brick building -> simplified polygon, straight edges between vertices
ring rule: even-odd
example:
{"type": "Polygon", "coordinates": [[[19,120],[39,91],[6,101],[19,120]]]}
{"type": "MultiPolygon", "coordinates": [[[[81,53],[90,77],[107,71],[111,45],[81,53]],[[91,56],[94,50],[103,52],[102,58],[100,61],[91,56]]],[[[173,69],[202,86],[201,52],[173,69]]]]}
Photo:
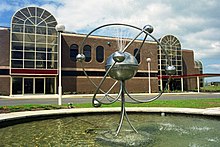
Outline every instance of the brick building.
{"type": "MultiPolygon", "coordinates": [[[[58,78],[58,52],[58,34],[55,28],[57,22],[54,16],[46,10],[38,7],[26,7],[17,11],[12,18],[11,24],[11,28],[1,27],[0,32],[0,94],[5,95],[45,94],[57,94],[58,78]]],[[[151,58],[150,67],[150,72],[151,92],[159,92],[163,87],[167,77],[164,70],[166,66],[166,58],[155,41],[146,41],[137,57],[136,57],[139,63],[139,69],[135,77],[130,80],[126,81],[127,87],[129,92],[148,92],[149,72],[148,67],[147,58],[151,58]]],[[[76,56],[79,51],[79,47],[86,35],[67,32],[63,32],[61,40],[61,50],[62,62],[61,66],[62,72],[62,81],[63,93],[93,93],[95,88],[87,79],[82,70],[80,63],[76,61],[76,56]]],[[[174,35],[166,35],[160,38],[161,43],[166,48],[174,66],[176,67],[177,71],[175,76],[169,86],[170,90],[190,90],[195,89],[197,85],[195,77],[186,78],[187,75],[200,74],[202,73],[201,66],[196,66],[193,51],[181,49],[181,43],[174,35]]],[[[90,78],[95,82],[99,83],[105,73],[105,59],[117,49],[117,38],[105,36],[93,36],[89,37],[86,43],[83,47],[86,57],[85,66],[90,78]]],[[[142,41],[140,40],[135,40],[135,42],[129,47],[127,51],[134,55],[137,51],[137,47],[139,47],[142,41]]],[[[114,80],[108,77],[101,88],[104,90],[108,90],[114,82],[114,80]]],[[[119,88],[117,84],[112,90],[112,93],[117,93],[119,88]]]]}

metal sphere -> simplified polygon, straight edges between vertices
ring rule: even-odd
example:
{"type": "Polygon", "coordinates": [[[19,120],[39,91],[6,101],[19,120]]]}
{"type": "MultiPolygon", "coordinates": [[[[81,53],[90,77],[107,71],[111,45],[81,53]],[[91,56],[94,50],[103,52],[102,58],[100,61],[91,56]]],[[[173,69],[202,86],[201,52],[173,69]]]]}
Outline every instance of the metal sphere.
{"type": "Polygon", "coordinates": [[[100,107],[101,105],[101,103],[96,100],[93,101],[93,106],[96,107],[100,107]]]}
{"type": "Polygon", "coordinates": [[[79,62],[81,62],[85,61],[85,55],[83,54],[79,54],[76,56],[76,60],[79,62]]]}
{"type": "Polygon", "coordinates": [[[153,31],[153,27],[150,25],[146,25],[142,28],[149,33],[152,33],[153,31]]]}
{"type": "Polygon", "coordinates": [[[110,55],[107,59],[105,67],[106,68],[106,72],[115,62],[115,64],[108,73],[111,78],[122,81],[130,79],[135,76],[136,73],[138,69],[138,63],[135,57],[129,53],[128,52],[124,52],[125,59],[121,62],[116,62],[116,64],[114,58],[113,60],[114,54],[114,53],[110,55]]]}
{"type": "Polygon", "coordinates": [[[176,73],[176,69],[172,64],[171,66],[167,66],[165,70],[166,70],[166,74],[170,75],[174,75],[176,73]]]}
{"type": "Polygon", "coordinates": [[[116,51],[113,55],[113,60],[116,62],[123,62],[125,58],[125,54],[124,53],[120,51],[116,51]]]}
{"type": "Polygon", "coordinates": [[[62,24],[57,24],[55,28],[57,30],[55,31],[62,32],[65,30],[65,26],[62,24]]]}

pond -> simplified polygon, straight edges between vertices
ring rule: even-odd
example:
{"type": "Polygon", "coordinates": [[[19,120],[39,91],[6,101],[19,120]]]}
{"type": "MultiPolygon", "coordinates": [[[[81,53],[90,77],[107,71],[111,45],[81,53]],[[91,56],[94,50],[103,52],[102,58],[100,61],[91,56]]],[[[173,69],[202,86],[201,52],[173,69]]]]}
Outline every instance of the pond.
{"type": "Polygon", "coordinates": [[[59,118],[28,122],[10,126],[0,129],[0,145],[5,146],[78,146],[152,146],[157,147],[161,146],[165,147],[176,146],[218,146],[220,143],[220,129],[219,120],[204,117],[181,115],[172,115],[162,116],[158,114],[140,113],[133,113],[129,114],[129,118],[136,129],[137,129],[138,133],[132,131],[128,123],[125,120],[121,131],[118,136],[115,136],[115,131],[118,125],[119,115],[117,114],[108,114],[104,113],[104,114],[77,115],[59,118]]]}

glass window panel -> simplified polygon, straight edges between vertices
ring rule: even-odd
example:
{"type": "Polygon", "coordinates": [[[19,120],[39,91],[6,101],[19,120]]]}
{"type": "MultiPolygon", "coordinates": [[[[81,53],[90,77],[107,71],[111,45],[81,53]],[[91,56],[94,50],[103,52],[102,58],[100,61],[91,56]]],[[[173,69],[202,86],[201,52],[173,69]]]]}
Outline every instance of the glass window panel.
{"type": "Polygon", "coordinates": [[[33,94],[33,78],[24,78],[24,94],[33,94]]]}
{"type": "Polygon", "coordinates": [[[57,35],[57,30],[56,32],[55,28],[48,28],[48,35],[57,35]]]}
{"type": "Polygon", "coordinates": [[[35,49],[35,44],[27,43],[25,45],[25,50],[34,51],[35,49]]]}
{"type": "Polygon", "coordinates": [[[51,23],[52,22],[56,21],[52,15],[49,15],[51,16],[46,19],[47,24],[51,23]]]}
{"type": "Polygon", "coordinates": [[[57,22],[55,21],[48,23],[48,26],[51,27],[55,27],[57,24],[57,22]]]}
{"type": "Polygon", "coordinates": [[[22,78],[12,78],[12,94],[22,94],[22,78]]]}
{"type": "Polygon", "coordinates": [[[37,44],[36,50],[39,51],[46,51],[46,45],[45,44],[43,45],[38,46],[37,44]]]}
{"type": "Polygon", "coordinates": [[[13,33],[12,36],[12,40],[15,41],[23,41],[23,34],[19,33],[13,33]]]}
{"type": "Polygon", "coordinates": [[[138,63],[140,63],[140,51],[138,52],[138,48],[134,49],[134,57],[136,55],[135,59],[136,58],[138,63]],[[137,55],[136,55],[137,54],[137,55]]]}
{"type": "Polygon", "coordinates": [[[38,53],[37,51],[37,60],[46,60],[46,53],[38,53]]]}
{"type": "Polygon", "coordinates": [[[35,93],[38,93],[36,94],[40,93],[44,93],[44,79],[38,78],[36,78],[35,81],[35,93]]]}
{"type": "Polygon", "coordinates": [[[12,66],[11,64],[12,68],[23,68],[23,60],[12,60],[12,66]]]}
{"type": "Polygon", "coordinates": [[[17,51],[12,51],[12,59],[23,59],[23,52],[17,51]]]}
{"type": "Polygon", "coordinates": [[[29,13],[27,8],[22,9],[21,11],[26,17],[30,17],[30,13],[29,13]]]}
{"type": "Polygon", "coordinates": [[[16,17],[13,17],[12,22],[13,23],[23,24],[24,22],[25,21],[16,17]]]}
{"type": "Polygon", "coordinates": [[[36,23],[38,24],[42,22],[42,19],[38,17],[36,17],[36,21],[38,21],[36,23]]]}
{"type": "Polygon", "coordinates": [[[46,61],[37,61],[36,64],[37,68],[46,68],[46,61]]]}
{"type": "Polygon", "coordinates": [[[49,36],[47,37],[48,41],[47,39],[48,43],[51,43],[56,44],[57,42],[57,37],[55,36],[49,36]]]}
{"type": "Polygon", "coordinates": [[[32,16],[35,16],[35,7],[29,7],[29,10],[32,16]]]}
{"type": "Polygon", "coordinates": [[[36,44],[36,50],[39,51],[46,51],[46,44],[36,44]]]}
{"type": "Polygon", "coordinates": [[[50,69],[57,69],[57,62],[52,61],[48,61],[47,64],[47,68],[50,69]]]}
{"type": "Polygon", "coordinates": [[[27,34],[25,36],[25,42],[35,42],[35,35],[27,34]]]}
{"type": "Polygon", "coordinates": [[[177,56],[177,60],[181,60],[181,56],[177,56]]]}
{"type": "Polygon", "coordinates": [[[36,42],[39,43],[46,43],[46,36],[41,35],[37,35],[36,38],[36,42]]]}
{"type": "Polygon", "coordinates": [[[183,67],[179,66],[178,65],[177,70],[182,70],[182,68],[183,67]]]}
{"type": "Polygon", "coordinates": [[[177,75],[182,75],[182,73],[183,72],[179,71],[178,70],[177,75]]]}
{"type": "Polygon", "coordinates": [[[35,52],[25,52],[25,57],[23,58],[28,59],[35,59],[35,52]]]}
{"type": "Polygon", "coordinates": [[[47,51],[50,52],[57,52],[57,45],[48,45],[47,51]]]}
{"type": "Polygon", "coordinates": [[[57,60],[57,53],[47,53],[47,60],[57,60]]]}
{"type": "Polygon", "coordinates": [[[36,21],[36,17],[31,17],[30,19],[29,17],[30,24],[28,25],[32,25],[36,24],[35,21],[36,21]]]}
{"type": "Polygon", "coordinates": [[[42,14],[44,10],[43,9],[38,7],[37,10],[37,16],[40,17],[41,17],[42,14]]]}
{"type": "Polygon", "coordinates": [[[21,42],[22,43],[14,42],[12,44],[12,50],[23,50],[23,43],[21,42]]]}
{"type": "Polygon", "coordinates": [[[46,34],[46,27],[38,27],[36,28],[37,30],[37,34],[46,34]]]}
{"type": "Polygon", "coordinates": [[[53,78],[46,78],[46,94],[54,94],[55,92],[55,79],[53,78]]]}
{"type": "Polygon", "coordinates": [[[24,68],[34,68],[34,61],[24,61],[24,68]]]}
{"type": "Polygon", "coordinates": [[[180,65],[183,63],[181,61],[177,61],[177,64],[180,65]]]}
{"type": "Polygon", "coordinates": [[[19,11],[15,14],[15,17],[19,18],[23,20],[24,20],[28,19],[19,11]]]}
{"type": "Polygon", "coordinates": [[[23,34],[23,25],[17,25],[13,24],[12,27],[12,31],[15,32],[22,32],[23,34]]]}
{"type": "Polygon", "coordinates": [[[32,18],[28,19],[25,21],[25,25],[27,25],[31,26],[35,24],[35,20],[33,16],[32,18]]]}
{"type": "Polygon", "coordinates": [[[46,27],[48,25],[44,22],[46,21],[42,21],[38,23],[38,26],[46,27]]]}
{"type": "Polygon", "coordinates": [[[78,54],[78,45],[76,44],[72,44],[70,47],[70,59],[75,62],[76,62],[76,57],[78,54]]]}
{"type": "Polygon", "coordinates": [[[85,45],[83,49],[83,52],[85,56],[85,60],[86,62],[90,62],[91,60],[91,46],[87,45],[85,45]]]}
{"type": "Polygon", "coordinates": [[[45,10],[41,18],[45,19],[46,18],[51,15],[50,14],[49,12],[45,10]]]}
{"type": "Polygon", "coordinates": [[[96,49],[96,60],[99,62],[103,62],[104,60],[104,48],[102,46],[98,46],[96,49]]]}
{"type": "Polygon", "coordinates": [[[25,29],[25,33],[35,33],[35,27],[33,26],[27,26],[26,24],[25,29]]]}

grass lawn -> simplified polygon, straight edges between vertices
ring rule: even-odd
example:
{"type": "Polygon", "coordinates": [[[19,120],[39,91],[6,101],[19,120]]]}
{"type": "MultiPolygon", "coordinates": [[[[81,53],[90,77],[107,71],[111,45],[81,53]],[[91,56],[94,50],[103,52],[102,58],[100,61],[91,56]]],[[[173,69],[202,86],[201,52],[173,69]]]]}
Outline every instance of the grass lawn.
{"type": "MultiPolygon", "coordinates": [[[[144,103],[136,104],[126,103],[126,107],[168,107],[187,108],[203,108],[220,107],[220,98],[210,99],[206,98],[208,99],[199,99],[181,100],[158,100],[148,103],[144,103]]],[[[35,105],[27,104],[29,105],[13,106],[0,106],[0,113],[16,112],[21,111],[30,111],[45,110],[60,109],[64,109],[68,108],[68,105],[64,105],[60,106],[56,105],[35,105]]],[[[85,103],[83,104],[73,104],[73,107],[76,108],[89,108],[93,107],[91,103],[85,103]]],[[[122,103],[118,102],[110,105],[103,105],[100,107],[120,107],[122,103]]]]}

